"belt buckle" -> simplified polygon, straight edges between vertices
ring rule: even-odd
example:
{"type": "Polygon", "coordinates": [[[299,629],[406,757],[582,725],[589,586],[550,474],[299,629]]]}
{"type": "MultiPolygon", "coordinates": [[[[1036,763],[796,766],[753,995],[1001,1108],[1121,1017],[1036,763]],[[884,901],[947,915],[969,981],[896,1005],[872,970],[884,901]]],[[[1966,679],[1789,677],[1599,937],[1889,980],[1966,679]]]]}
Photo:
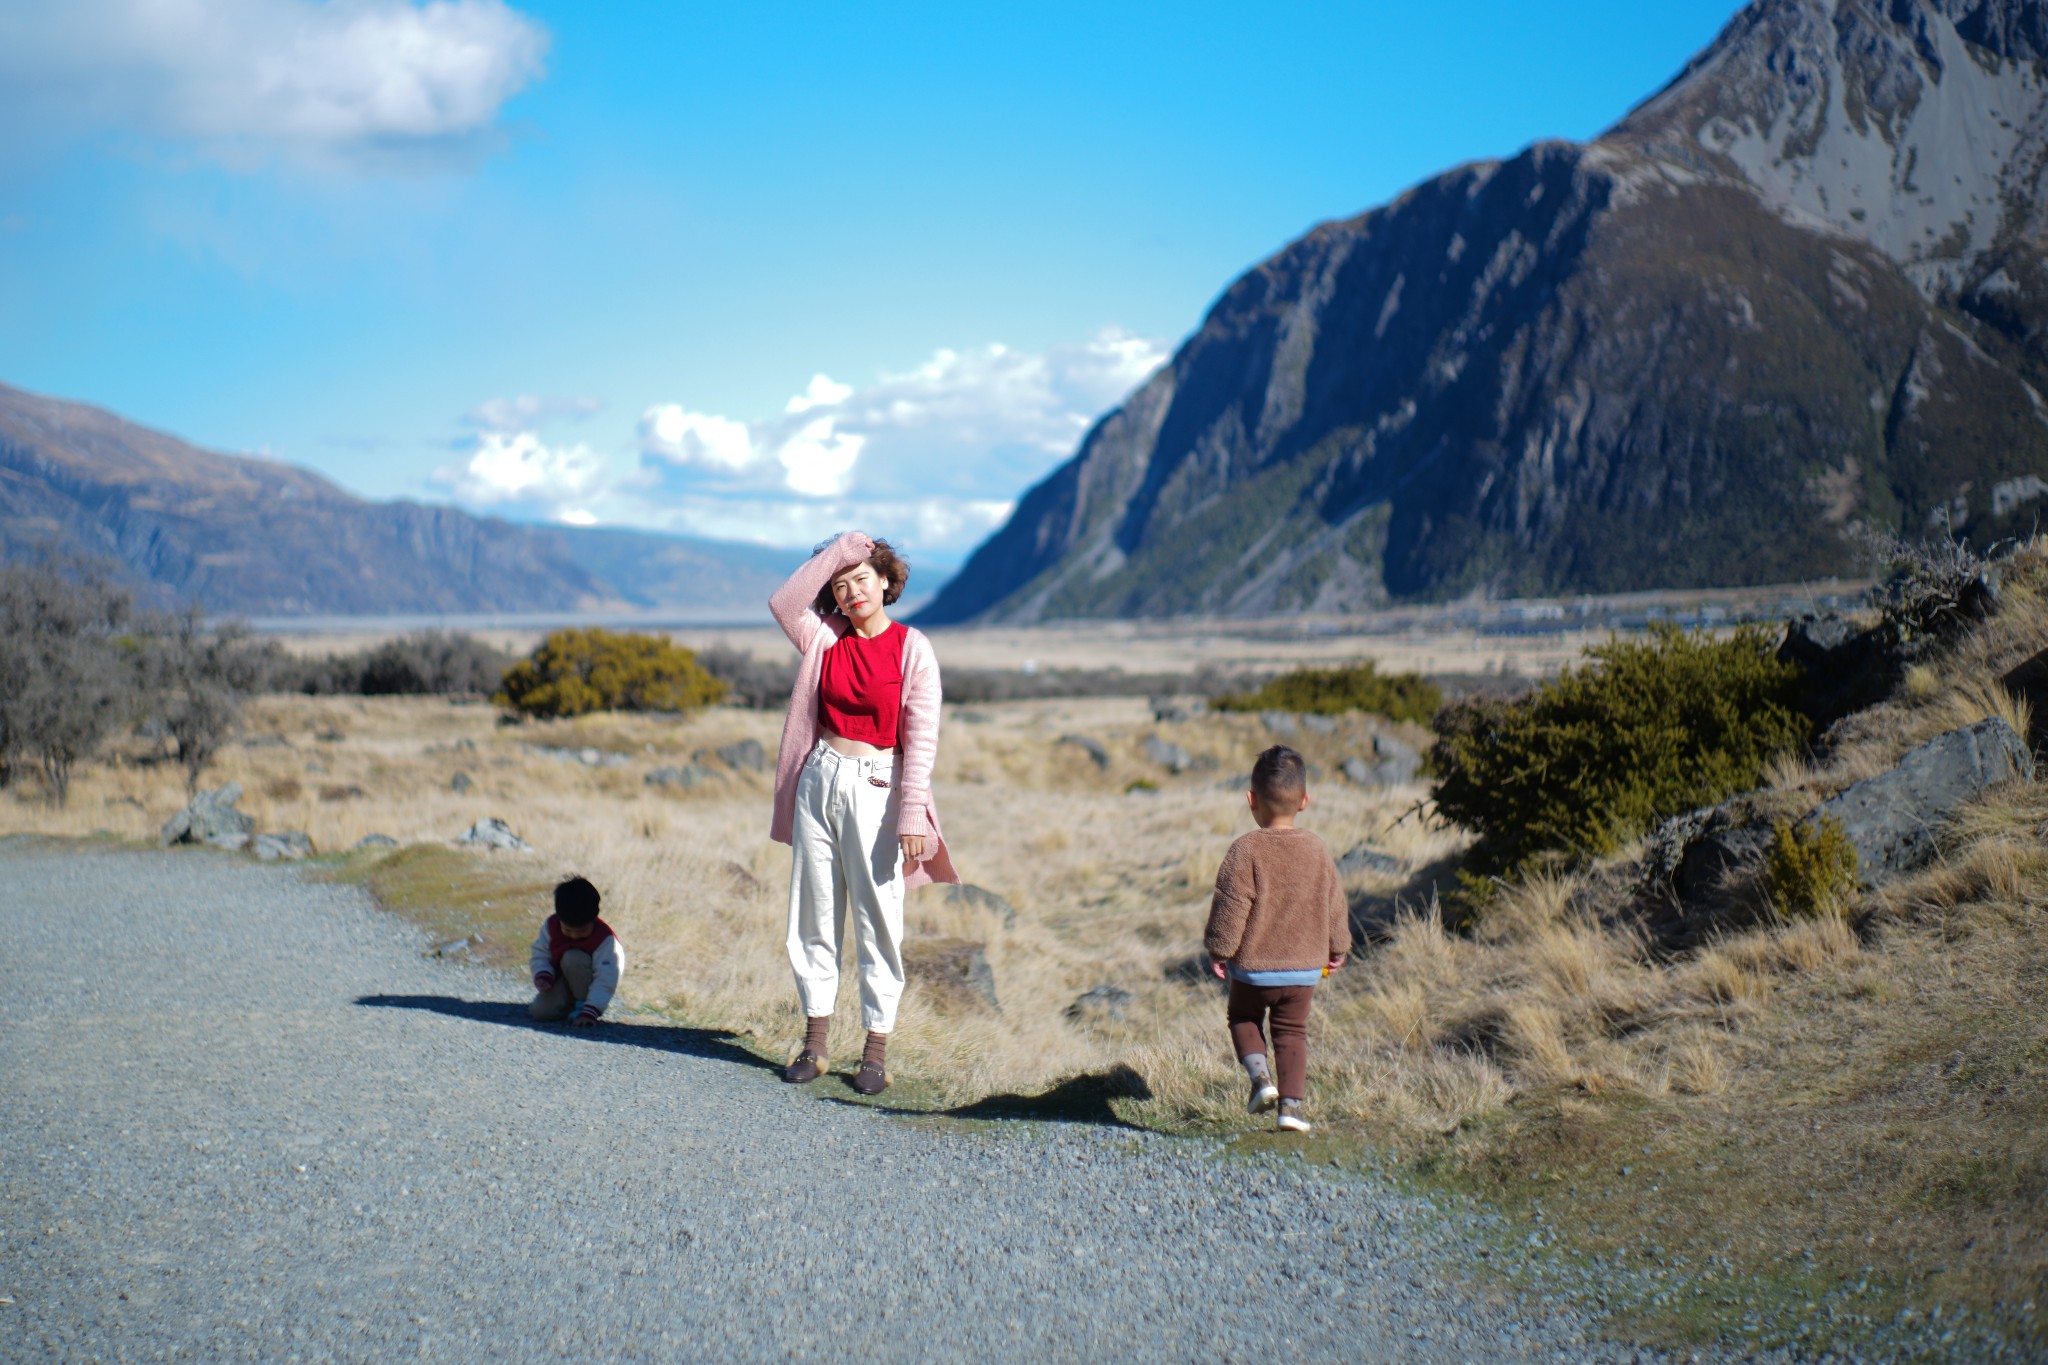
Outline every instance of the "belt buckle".
{"type": "Polygon", "coordinates": [[[887,789],[891,786],[890,782],[878,776],[871,775],[866,779],[870,785],[877,788],[887,789]]]}

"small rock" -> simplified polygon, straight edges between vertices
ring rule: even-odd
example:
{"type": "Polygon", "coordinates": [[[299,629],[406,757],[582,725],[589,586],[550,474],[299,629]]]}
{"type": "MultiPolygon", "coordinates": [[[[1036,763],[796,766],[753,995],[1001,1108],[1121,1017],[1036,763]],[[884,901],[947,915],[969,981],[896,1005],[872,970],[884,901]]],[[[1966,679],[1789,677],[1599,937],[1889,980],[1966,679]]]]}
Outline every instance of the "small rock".
{"type": "Polygon", "coordinates": [[[1192,756],[1183,746],[1167,741],[1156,735],[1149,735],[1141,743],[1141,751],[1148,760],[1175,774],[1185,771],[1193,762],[1192,756]]]}
{"type": "Polygon", "coordinates": [[[474,784],[472,779],[466,771],[458,770],[450,780],[449,787],[450,791],[459,795],[468,792],[474,784]]]}
{"type": "Polygon", "coordinates": [[[481,942],[474,935],[465,937],[439,944],[425,955],[440,958],[450,958],[460,956],[467,956],[474,943],[481,942]]]}
{"type": "Polygon", "coordinates": [[[1340,873],[1369,873],[1394,876],[1405,875],[1410,869],[1410,864],[1404,860],[1361,843],[1355,846],[1336,862],[1340,873]]]}
{"type": "Polygon", "coordinates": [[[672,766],[654,769],[644,777],[645,785],[679,788],[683,790],[691,790],[717,780],[717,774],[711,769],[695,762],[678,767],[672,766]]]}
{"type": "Polygon", "coordinates": [[[1314,733],[1328,736],[1335,733],[1338,727],[1338,721],[1336,717],[1314,713],[1303,713],[1298,718],[1300,724],[1314,733]]]}
{"type": "Polygon", "coordinates": [[[902,955],[907,978],[921,982],[936,1004],[961,1009],[1000,1012],[992,972],[983,943],[963,939],[933,937],[906,940],[902,955]]]}
{"type": "Polygon", "coordinates": [[[345,741],[346,737],[344,733],[337,728],[329,726],[315,730],[315,736],[316,740],[323,743],[340,743],[345,741]]]}
{"type": "Polygon", "coordinates": [[[1068,734],[1060,737],[1057,743],[1063,745],[1071,745],[1082,749],[1099,769],[1108,769],[1111,759],[1107,748],[1099,742],[1089,737],[1077,734],[1068,734]]]}
{"type": "Polygon", "coordinates": [[[759,773],[765,772],[768,758],[764,746],[756,739],[746,738],[717,748],[713,752],[721,762],[735,769],[759,773]]]}
{"type": "Polygon", "coordinates": [[[319,791],[319,800],[330,803],[356,799],[365,799],[367,794],[361,786],[353,784],[332,784],[322,786],[319,791]]]}
{"type": "Polygon", "coordinates": [[[1135,1002],[1135,994],[1112,984],[1105,983],[1092,988],[1076,998],[1065,1010],[1065,1018],[1077,1022],[1125,1021],[1127,1008],[1135,1002]]]}
{"type": "Polygon", "coordinates": [[[239,851],[249,846],[253,837],[246,832],[236,831],[227,831],[206,837],[204,841],[207,845],[233,851],[239,851]]]}
{"type": "Polygon", "coordinates": [[[1276,710],[1269,710],[1260,713],[1260,720],[1270,734],[1283,737],[1293,737],[1298,729],[1296,719],[1292,713],[1276,710]]]}
{"type": "Polygon", "coordinates": [[[1339,769],[1346,778],[1358,786],[1379,785],[1374,767],[1361,758],[1353,756],[1344,760],[1339,764],[1339,769]]]}
{"type": "Polygon", "coordinates": [[[397,847],[397,841],[390,836],[380,833],[371,833],[358,841],[353,847],[357,848],[380,847],[397,847]]]}
{"type": "Polygon", "coordinates": [[[531,847],[514,833],[506,822],[493,816],[478,821],[455,841],[459,843],[513,851],[529,851],[531,847]]]}
{"type": "Polygon", "coordinates": [[[300,830],[256,835],[250,848],[259,861],[299,861],[312,854],[314,848],[309,836],[300,830]]]}

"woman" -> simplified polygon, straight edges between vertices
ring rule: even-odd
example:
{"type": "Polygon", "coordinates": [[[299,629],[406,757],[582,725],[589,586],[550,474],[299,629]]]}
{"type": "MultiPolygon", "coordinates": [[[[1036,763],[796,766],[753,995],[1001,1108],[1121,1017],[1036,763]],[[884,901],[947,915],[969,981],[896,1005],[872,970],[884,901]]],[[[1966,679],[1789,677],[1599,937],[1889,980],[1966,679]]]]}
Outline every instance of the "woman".
{"type": "Polygon", "coordinates": [[[769,601],[773,616],[802,656],[778,752],[772,838],[794,846],[787,946],[807,1024],[803,1048],[782,1075],[793,1084],[814,1080],[828,1069],[827,1036],[838,989],[838,939],[850,908],[854,925],[866,1045],[852,1084],[860,1094],[878,1094],[889,1084],[884,1055],[905,981],[901,948],[904,893],[920,884],[957,881],[929,790],[940,725],[941,684],[935,653],[923,633],[891,620],[886,609],[900,598],[910,570],[886,543],[852,531],[823,543],[769,601]]]}

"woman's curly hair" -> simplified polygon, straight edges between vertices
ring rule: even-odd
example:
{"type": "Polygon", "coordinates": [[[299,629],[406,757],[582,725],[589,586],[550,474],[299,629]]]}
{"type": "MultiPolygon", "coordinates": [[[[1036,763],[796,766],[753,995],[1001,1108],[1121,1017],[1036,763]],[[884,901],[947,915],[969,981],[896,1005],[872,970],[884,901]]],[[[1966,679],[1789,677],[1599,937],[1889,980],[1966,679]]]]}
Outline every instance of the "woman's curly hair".
{"type": "MultiPolygon", "coordinates": [[[[900,599],[910,574],[910,565],[892,547],[886,540],[874,540],[874,551],[865,562],[887,581],[883,597],[884,605],[893,605],[900,599]]],[[[820,613],[827,614],[838,610],[830,580],[813,603],[820,613]]],[[[860,565],[854,565],[834,575],[834,579],[860,565]]]]}

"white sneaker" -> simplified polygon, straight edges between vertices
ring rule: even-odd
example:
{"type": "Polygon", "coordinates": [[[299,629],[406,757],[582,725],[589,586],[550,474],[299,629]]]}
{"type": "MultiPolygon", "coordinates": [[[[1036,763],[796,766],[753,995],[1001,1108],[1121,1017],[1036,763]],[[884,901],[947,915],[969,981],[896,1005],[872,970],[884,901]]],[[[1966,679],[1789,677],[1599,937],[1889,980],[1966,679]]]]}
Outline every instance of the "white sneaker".
{"type": "Polygon", "coordinates": [[[1312,1132],[1312,1126],[1303,1115],[1303,1102],[1295,1099],[1284,1099],[1279,1101],[1279,1112],[1276,1122],[1277,1130],[1304,1133],[1312,1132]]]}
{"type": "Polygon", "coordinates": [[[1280,1101],[1277,1088],[1269,1077],[1261,1076],[1252,1080],[1250,1094],[1247,1107],[1249,1113],[1256,1115],[1269,1111],[1280,1101]]]}

